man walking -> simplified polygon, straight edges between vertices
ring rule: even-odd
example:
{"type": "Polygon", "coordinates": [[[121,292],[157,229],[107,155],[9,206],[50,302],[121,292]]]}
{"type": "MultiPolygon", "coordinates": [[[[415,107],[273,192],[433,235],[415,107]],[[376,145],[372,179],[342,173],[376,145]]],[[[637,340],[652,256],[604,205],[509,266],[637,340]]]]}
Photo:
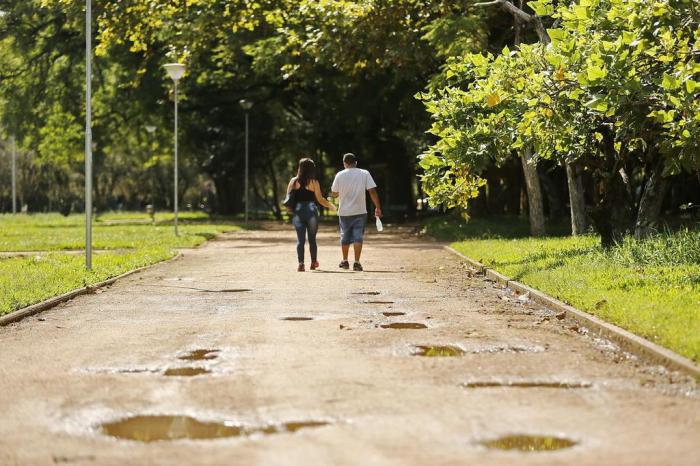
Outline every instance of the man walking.
{"type": "Polygon", "coordinates": [[[345,169],[337,174],[331,189],[333,198],[339,198],[339,205],[338,212],[340,225],[341,245],[343,259],[339,266],[344,269],[349,269],[348,255],[351,243],[354,249],[354,258],[353,271],[363,271],[360,260],[367,221],[366,193],[368,190],[375,207],[375,216],[381,219],[382,213],[379,198],[376,188],[376,184],[368,171],[357,168],[357,160],[354,154],[348,153],[343,156],[343,162],[345,169]]]}

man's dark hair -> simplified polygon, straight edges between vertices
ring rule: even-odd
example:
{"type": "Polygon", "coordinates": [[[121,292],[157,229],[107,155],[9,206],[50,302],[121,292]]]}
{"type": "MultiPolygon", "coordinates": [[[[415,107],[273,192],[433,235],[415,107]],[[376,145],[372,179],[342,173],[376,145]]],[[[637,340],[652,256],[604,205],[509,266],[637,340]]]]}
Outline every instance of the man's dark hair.
{"type": "Polygon", "coordinates": [[[345,153],[343,157],[343,162],[346,164],[351,165],[355,165],[357,164],[357,160],[356,156],[352,153],[345,153]]]}

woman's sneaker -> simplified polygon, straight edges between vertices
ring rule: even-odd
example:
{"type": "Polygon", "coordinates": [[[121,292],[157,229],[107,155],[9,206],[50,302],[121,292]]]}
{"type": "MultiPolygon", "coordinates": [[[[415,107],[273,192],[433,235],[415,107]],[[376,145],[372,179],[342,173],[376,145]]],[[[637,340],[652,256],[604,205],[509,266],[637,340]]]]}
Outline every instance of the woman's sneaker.
{"type": "Polygon", "coordinates": [[[300,272],[305,272],[305,265],[302,263],[301,262],[298,266],[298,267],[297,271],[300,272]]]}
{"type": "Polygon", "coordinates": [[[339,265],[340,268],[343,269],[348,270],[349,268],[349,262],[347,261],[341,261],[339,265]]]}
{"type": "Polygon", "coordinates": [[[363,269],[362,265],[358,262],[354,262],[353,266],[353,270],[356,271],[363,271],[363,269]]]}
{"type": "Polygon", "coordinates": [[[313,261],[310,267],[311,270],[315,270],[319,268],[320,266],[319,262],[317,261],[313,261]]]}

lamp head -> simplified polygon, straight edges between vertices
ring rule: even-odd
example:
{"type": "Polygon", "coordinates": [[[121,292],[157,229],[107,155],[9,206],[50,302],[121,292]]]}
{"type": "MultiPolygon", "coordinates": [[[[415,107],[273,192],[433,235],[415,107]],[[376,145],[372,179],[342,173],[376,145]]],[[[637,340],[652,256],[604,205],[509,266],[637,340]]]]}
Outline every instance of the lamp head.
{"type": "Polygon", "coordinates": [[[163,66],[171,79],[176,83],[182,78],[185,73],[186,67],[184,64],[176,63],[171,63],[163,65],[163,66]]]}
{"type": "Polygon", "coordinates": [[[240,106],[246,111],[249,111],[253,106],[254,105],[252,101],[245,99],[241,99],[239,102],[240,106]]]}
{"type": "Polygon", "coordinates": [[[156,132],[157,127],[152,125],[146,125],[145,128],[148,133],[152,134],[156,132]]]}

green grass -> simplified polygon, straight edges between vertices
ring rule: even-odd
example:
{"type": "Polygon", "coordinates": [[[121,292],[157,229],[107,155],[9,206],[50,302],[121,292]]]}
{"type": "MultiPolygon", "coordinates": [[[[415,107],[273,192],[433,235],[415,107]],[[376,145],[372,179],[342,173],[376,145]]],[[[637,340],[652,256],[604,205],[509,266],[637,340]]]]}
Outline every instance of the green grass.
{"type": "MultiPolygon", "coordinates": [[[[624,244],[606,251],[599,246],[599,239],[594,236],[554,236],[543,238],[527,238],[527,223],[513,219],[461,221],[441,218],[430,221],[425,228],[426,232],[440,239],[454,242],[452,246],[467,256],[479,261],[513,279],[526,284],[677,352],[696,361],[700,361],[700,230],[697,226],[673,232],[668,232],[646,241],[626,240],[624,244]]],[[[562,227],[553,230],[566,230],[562,227]]]]}
{"type": "Polygon", "coordinates": [[[194,247],[223,232],[237,230],[239,227],[223,219],[210,220],[206,215],[195,213],[185,213],[180,216],[180,237],[174,235],[171,215],[158,215],[155,226],[149,222],[150,218],[144,214],[134,213],[112,213],[98,216],[93,227],[93,247],[98,250],[104,249],[108,251],[93,254],[93,271],[84,270],[84,255],[66,254],[67,250],[84,249],[84,216],[80,215],[65,217],[55,214],[25,215],[0,215],[0,251],[6,252],[29,251],[50,251],[45,254],[0,259],[0,316],[63,293],[108,279],[139,267],[152,264],[173,257],[177,248],[194,247]]]}

